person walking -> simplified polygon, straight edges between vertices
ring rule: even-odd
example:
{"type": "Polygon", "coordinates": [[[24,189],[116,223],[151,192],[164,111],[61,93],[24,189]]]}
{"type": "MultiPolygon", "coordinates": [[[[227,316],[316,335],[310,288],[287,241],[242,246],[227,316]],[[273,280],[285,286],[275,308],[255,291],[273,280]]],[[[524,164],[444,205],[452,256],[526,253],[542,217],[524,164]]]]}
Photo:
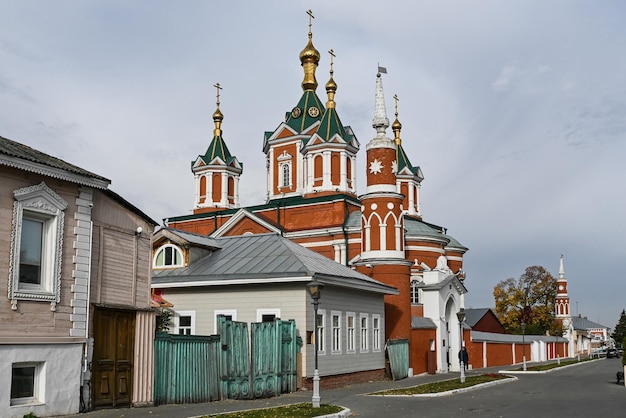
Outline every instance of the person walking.
{"type": "Polygon", "coordinates": [[[459,360],[462,364],[462,368],[463,366],[465,370],[467,370],[469,359],[468,353],[466,348],[464,345],[458,355],[459,359],[459,360]]]}

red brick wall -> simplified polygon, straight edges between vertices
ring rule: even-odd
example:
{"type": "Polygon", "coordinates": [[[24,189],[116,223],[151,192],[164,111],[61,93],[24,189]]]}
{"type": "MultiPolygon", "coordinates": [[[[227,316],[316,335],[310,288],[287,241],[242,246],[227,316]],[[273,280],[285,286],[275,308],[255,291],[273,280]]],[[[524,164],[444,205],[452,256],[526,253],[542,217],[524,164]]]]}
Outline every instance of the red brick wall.
{"type": "MultiPolygon", "coordinates": [[[[365,383],[371,381],[382,381],[386,378],[384,369],[379,369],[373,370],[351,373],[328,376],[320,376],[320,389],[330,389],[348,386],[348,385],[360,383],[365,383]]],[[[303,387],[312,391],[313,385],[312,378],[305,378],[303,381],[303,387]]]]}
{"type": "Polygon", "coordinates": [[[411,331],[410,350],[409,357],[410,355],[410,367],[412,367],[414,375],[416,375],[428,372],[428,354],[430,351],[430,341],[431,339],[436,341],[436,329],[421,329],[415,330],[415,329],[411,331]]]}

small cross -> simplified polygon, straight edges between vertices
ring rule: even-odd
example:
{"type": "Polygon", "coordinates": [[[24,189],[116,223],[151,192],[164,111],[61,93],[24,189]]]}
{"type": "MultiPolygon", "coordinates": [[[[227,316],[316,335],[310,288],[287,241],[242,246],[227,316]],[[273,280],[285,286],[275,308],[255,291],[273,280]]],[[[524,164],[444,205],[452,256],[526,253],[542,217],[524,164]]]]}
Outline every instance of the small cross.
{"type": "Polygon", "coordinates": [[[222,88],[219,83],[217,83],[213,86],[216,87],[217,91],[217,105],[219,108],[220,102],[220,91],[222,88]]]}
{"type": "Polygon", "coordinates": [[[331,49],[328,51],[331,57],[330,60],[330,73],[333,74],[333,58],[336,57],[336,56],[333,49],[331,49]]]}
{"type": "Polygon", "coordinates": [[[309,33],[312,33],[312,19],[314,18],[313,13],[311,9],[310,9],[306,12],[309,16],[309,33]]]}
{"type": "Polygon", "coordinates": [[[399,99],[396,93],[393,97],[395,101],[395,115],[397,119],[398,113],[398,105],[399,99]]]}

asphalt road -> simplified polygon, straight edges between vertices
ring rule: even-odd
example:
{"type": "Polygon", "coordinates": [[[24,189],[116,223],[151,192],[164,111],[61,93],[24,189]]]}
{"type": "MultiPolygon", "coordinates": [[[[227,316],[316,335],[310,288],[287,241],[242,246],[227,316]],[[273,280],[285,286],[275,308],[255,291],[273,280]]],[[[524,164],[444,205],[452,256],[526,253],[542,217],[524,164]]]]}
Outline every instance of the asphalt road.
{"type": "MultiPolygon", "coordinates": [[[[395,387],[410,386],[437,380],[450,379],[454,374],[415,377],[396,382],[377,382],[352,386],[340,389],[321,391],[322,403],[329,403],[350,408],[353,417],[367,418],[444,417],[488,417],[525,418],[556,417],[560,418],[579,417],[615,417],[626,416],[626,386],[616,384],[615,373],[622,368],[620,359],[603,359],[575,365],[540,374],[515,374],[518,380],[461,393],[437,397],[383,397],[366,395],[374,391],[395,387]]],[[[165,405],[147,408],[130,408],[102,410],[72,416],[72,418],[135,418],[150,417],[185,418],[230,411],[261,408],[300,402],[310,402],[311,392],[298,392],[269,399],[249,401],[223,401],[190,405],[165,405]]],[[[471,374],[498,371],[496,367],[467,372],[471,374]]]]}
{"type": "Polygon", "coordinates": [[[354,396],[332,402],[343,405],[351,409],[355,417],[451,417],[466,417],[471,416],[482,417],[532,418],[543,417],[615,417],[626,416],[626,387],[616,384],[615,373],[621,366],[620,359],[608,359],[591,362],[587,362],[547,373],[518,375],[518,380],[498,385],[443,397],[431,398],[380,398],[369,396],[354,396]]]}

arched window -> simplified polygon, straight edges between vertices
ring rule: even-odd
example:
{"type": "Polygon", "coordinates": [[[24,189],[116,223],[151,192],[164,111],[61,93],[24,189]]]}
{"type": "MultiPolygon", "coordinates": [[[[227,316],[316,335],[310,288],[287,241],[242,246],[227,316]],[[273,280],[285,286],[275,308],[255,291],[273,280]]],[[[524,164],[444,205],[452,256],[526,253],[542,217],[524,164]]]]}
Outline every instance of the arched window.
{"type": "Polygon", "coordinates": [[[290,187],[291,185],[291,164],[289,163],[285,163],[281,165],[281,187],[290,187]]]}
{"type": "Polygon", "coordinates": [[[159,249],[156,254],[154,260],[154,267],[159,268],[183,266],[183,256],[181,251],[177,247],[170,244],[167,244],[159,249]]]}
{"type": "Polygon", "coordinates": [[[419,291],[420,282],[417,280],[412,280],[411,283],[411,290],[410,294],[411,300],[411,304],[420,304],[419,291]]]}

